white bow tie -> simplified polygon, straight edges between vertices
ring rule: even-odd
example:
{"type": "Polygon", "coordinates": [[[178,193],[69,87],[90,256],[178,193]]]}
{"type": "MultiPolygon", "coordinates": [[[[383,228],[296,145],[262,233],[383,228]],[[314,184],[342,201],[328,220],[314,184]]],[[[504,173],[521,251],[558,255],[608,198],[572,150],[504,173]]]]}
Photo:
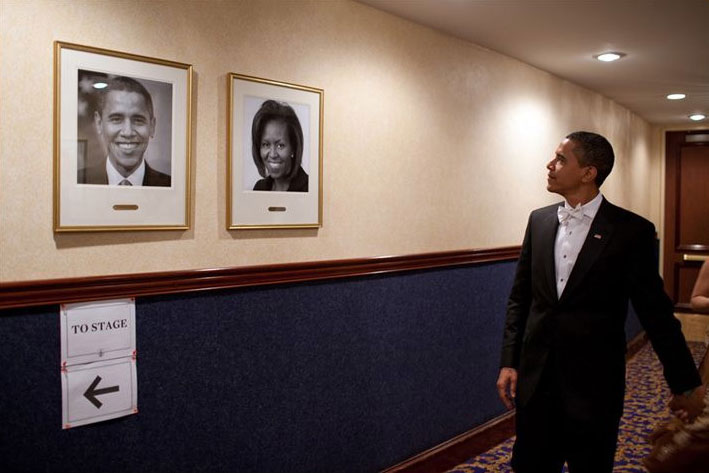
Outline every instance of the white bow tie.
{"type": "Polygon", "coordinates": [[[557,211],[557,215],[560,223],[567,221],[572,218],[582,220],[584,215],[584,209],[579,205],[575,208],[567,208],[564,206],[559,206],[557,211]]]}

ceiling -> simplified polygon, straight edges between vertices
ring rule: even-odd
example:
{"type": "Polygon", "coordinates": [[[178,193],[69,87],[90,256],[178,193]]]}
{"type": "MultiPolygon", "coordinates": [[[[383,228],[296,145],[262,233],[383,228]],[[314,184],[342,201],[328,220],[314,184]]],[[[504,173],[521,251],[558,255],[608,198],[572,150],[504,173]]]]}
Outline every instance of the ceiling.
{"type": "MultiPolygon", "coordinates": [[[[515,58],[606,96],[631,110],[651,123],[670,126],[686,125],[691,128],[698,124],[687,117],[694,112],[709,115],[709,0],[359,0],[360,2],[515,58]],[[620,60],[612,63],[598,62],[593,56],[609,50],[628,54],[620,60]],[[675,92],[688,94],[685,100],[671,101],[666,99],[667,94],[675,92]]],[[[709,118],[698,123],[709,126],[709,118]]]]}

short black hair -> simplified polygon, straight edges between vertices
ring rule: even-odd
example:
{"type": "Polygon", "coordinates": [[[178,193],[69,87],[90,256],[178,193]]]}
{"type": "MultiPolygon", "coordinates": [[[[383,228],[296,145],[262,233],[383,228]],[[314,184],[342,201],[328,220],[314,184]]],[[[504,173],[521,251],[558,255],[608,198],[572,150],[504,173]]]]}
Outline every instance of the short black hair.
{"type": "Polygon", "coordinates": [[[154,118],[153,104],[151,96],[147,89],[138,81],[132,78],[124,76],[110,76],[107,82],[107,86],[98,93],[97,109],[100,115],[102,114],[108,92],[115,91],[135,92],[144,97],[149,113],[150,117],[154,118]]]}
{"type": "Polygon", "coordinates": [[[599,134],[585,131],[576,131],[566,136],[566,138],[575,143],[574,151],[578,158],[580,166],[591,166],[595,167],[597,171],[597,175],[595,179],[595,184],[600,187],[612,170],[614,163],[614,152],[612,146],[606,138],[599,134]]]}
{"type": "Polygon", "coordinates": [[[292,161],[292,167],[288,179],[294,178],[301,166],[303,150],[303,131],[297,116],[293,108],[285,102],[278,102],[274,100],[265,100],[255,115],[252,124],[252,154],[253,160],[261,176],[266,177],[265,167],[260,154],[260,148],[263,132],[267,124],[272,121],[283,122],[286,126],[290,143],[294,150],[292,161]]]}

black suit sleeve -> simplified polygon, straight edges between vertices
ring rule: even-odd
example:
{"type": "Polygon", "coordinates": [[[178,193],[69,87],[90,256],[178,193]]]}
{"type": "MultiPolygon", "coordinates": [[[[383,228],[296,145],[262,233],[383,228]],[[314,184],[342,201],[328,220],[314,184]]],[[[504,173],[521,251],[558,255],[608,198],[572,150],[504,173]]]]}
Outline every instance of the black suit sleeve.
{"type": "Polygon", "coordinates": [[[650,222],[643,221],[632,249],[628,263],[627,281],[630,297],[636,312],[664,369],[664,375],[672,392],[678,394],[700,385],[701,381],[681,330],[681,324],[674,316],[674,304],[664,291],[662,280],[657,272],[655,253],[655,228],[650,222]]]}
{"type": "Polygon", "coordinates": [[[518,368],[522,341],[531,303],[531,245],[531,232],[532,220],[531,215],[527,225],[520,255],[518,262],[514,281],[510,296],[508,300],[502,347],[501,367],[507,367],[518,368]]]}

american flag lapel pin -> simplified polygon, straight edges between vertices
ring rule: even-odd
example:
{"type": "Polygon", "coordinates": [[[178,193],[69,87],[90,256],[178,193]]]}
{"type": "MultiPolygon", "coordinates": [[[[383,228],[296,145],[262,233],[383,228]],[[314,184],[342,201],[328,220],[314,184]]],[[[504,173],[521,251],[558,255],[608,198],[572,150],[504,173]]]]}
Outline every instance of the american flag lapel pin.
{"type": "Polygon", "coordinates": [[[601,234],[597,234],[597,233],[593,235],[594,238],[599,240],[603,239],[602,238],[601,234]]]}

